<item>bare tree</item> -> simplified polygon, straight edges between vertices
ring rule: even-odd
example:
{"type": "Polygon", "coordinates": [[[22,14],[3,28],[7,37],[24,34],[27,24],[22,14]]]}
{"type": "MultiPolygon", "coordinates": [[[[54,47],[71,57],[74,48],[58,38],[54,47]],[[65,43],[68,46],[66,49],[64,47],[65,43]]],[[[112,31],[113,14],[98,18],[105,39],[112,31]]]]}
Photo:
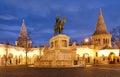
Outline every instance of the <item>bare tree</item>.
{"type": "Polygon", "coordinates": [[[77,40],[70,40],[70,46],[72,46],[73,42],[76,42],[76,45],[80,45],[79,44],[77,40]]]}
{"type": "Polygon", "coordinates": [[[5,66],[7,66],[7,61],[8,59],[7,55],[8,57],[8,49],[9,41],[7,40],[6,39],[5,48],[6,53],[5,58],[5,66]]]}
{"type": "Polygon", "coordinates": [[[119,57],[120,55],[120,26],[116,26],[118,27],[113,28],[111,32],[112,36],[112,44],[118,45],[117,46],[119,49],[119,57]]]}
{"type": "Polygon", "coordinates": [[[116,26],[118,27],[113,28],[111,32],[112,36],[112,42],[119,41],[120,41],[120,26],[116,26]]]}
{"type": "MultiPolygon", "coordinates": [[[[31,50],[32,46],[33,45],[29,42],[31,42],[29,38],[25,38],[24,41],[25,39],[25,48],[24,46],[26,53],[26,65],[28,65],[28,57],[27,53],[31,50]]],[[[28,34],[27,34],[28,36],[30,35],[28,34]]]]}

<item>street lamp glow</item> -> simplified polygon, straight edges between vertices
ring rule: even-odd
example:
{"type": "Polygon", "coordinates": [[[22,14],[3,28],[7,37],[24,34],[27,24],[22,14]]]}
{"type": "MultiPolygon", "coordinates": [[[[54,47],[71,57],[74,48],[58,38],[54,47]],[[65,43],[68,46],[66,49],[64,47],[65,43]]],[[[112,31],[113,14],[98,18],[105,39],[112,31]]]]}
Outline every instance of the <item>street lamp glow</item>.
{"type": "Polygon", "coordinates": [[[84,39],[85,43],[88,43],[90,41],[88,40],[90,39],[86,38],[84,39]]]}

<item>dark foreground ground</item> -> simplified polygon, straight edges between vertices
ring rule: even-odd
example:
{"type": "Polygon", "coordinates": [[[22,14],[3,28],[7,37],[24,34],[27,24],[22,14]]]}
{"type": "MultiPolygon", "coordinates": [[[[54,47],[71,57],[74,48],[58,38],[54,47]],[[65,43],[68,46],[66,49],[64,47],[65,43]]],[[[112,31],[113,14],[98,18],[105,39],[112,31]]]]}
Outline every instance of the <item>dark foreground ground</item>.
{"type": "Polygon", "coordinates": [[[77,68],[79,67],[75,68],[77,67],[73,68],[40,68],[32,67],[18,66],[0,67],[0,77],[120,77],[120,66],[114,65],[102,65],[98,66],[100,65],[94,65],[96,66],[92,66],[84,68],[77,68]]]}

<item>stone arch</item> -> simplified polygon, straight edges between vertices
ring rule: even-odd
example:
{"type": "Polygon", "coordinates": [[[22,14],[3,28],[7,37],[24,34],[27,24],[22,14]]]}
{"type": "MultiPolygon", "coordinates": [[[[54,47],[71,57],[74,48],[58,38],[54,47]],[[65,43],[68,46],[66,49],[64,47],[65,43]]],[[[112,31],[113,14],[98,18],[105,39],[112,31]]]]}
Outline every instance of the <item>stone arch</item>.
{"type": "Polygon", "coordinates": [[[56,39],[55,43],[55,47],[58,48],[58,41],[56,39]]]}
{"type": "Polygon", "coordinates": [[[10,53],[8,55],[8,60],[11,65],[12,63],[12,61],[13,55],[14,54],[10,53]]]}
{"type": "Polygon", "coordinates": [[[83,57],[85,61],[85,63],[89,63],[90,62],[90,58],[88,53],[85,53],[84,52],[83,57]]]}
{"type": "Polygon", "coordinates": [[[77,60],[79,60],[80,56],[81,55],[77,54],[76,55],[77,60]]]}
{"type": "Polygon", "coordinates": [[[115,62],[115,53],[111,52],[109,55],[108,59],[110,64],[114,64],[115,62]]]}
{"type": "Polygon", "coordinates": [[[13,54],[11,53],[8,54],[8,59],[13,58],[13,54]]]}
{"type": "Polygon", "coordinates": [[[37,58],[38,56],[39,55],[35,54],[34,53],[33,58],[37,58]]]}
{"type": "Polygon", "coordinates": [[[109,44],[109,43],[109,37],[107,41],[108,41],[107,43],[109,44]]]}
{"type": "Polygon", "coordinates": [[[6,57],[6,55],[3,55],[2,58],[5,59],[6,57]]]}
{"type": "Polygon", "coordinates": [[[1,64],[4,65],[6,60],[6,55],[4,54],[1,59],[1,64]]]}
{"type": "Polygon", "coordinates": [[[95,38],[94,43],[97,44],[97,39],[96,40],[95,38]]]}
{"type": "Polygon", "coordinates": [[[23,55],[21,54],[20,53],[19,58],[23,58],[23,55]]]}
{"type": "Polygon", "coordinates": [[[102,61],[105,61],[105,55],[103,53],[101,57],[102,61]]]}
{"type": "Polygon", "coordinates": [[[18,59],[18,63],[21,64],[23,63],[23,56],[24,55],[20,54],[18,59]]]}
{"type": "Polygon", "coordinates": [[[105,37],[103,40],[103,44],[105,44],[105,37]]]}
{"type": "Polygon", "coordinates": [[[37,61],[39,56],[36,54],[34,54],[32,58],[33,58],[33,63],[37,61]]]}
{"type": "Polygon", "coordinates": [[[88,53],[84,53],[83,56],[85,58],[86,58],[90,55],[88,53]]]}
{"type": "Polygon", "coordinates": [[[108,43],[107,41],[108,41],[106,37],[105,40],[105,44],[109,44],[108,43]]]}
{"type": "Polygon", "coordinates": [[[98,44],[100,45],[100,37],[98,40],[98,44]]]}
{"type": "Polygon", "coordinates": [[[67,40],[62,40],[62,45],[63,47],[67,47],[67,40]]]}
{"type": "Polygon", "coordinates": [[[51,48],[53,48],[54,44],[55,43],[51,42],[51,48]]]}

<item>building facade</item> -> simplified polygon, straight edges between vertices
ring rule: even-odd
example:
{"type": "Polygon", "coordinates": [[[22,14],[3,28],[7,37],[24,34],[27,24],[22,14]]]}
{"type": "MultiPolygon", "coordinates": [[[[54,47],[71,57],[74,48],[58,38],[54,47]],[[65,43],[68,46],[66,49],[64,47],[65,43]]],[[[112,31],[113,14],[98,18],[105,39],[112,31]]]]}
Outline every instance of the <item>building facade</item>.
{"type": "Polygon", "coordinates": [[[50,45],[48,48],[45,44],[44,47],[37,48],[33,48],[32,46],[32,42],[29,38],[29,34],[27,32],[26,27],[24,22],[23,20],[22,25],[18,39],[16,41],[16,46],[12,46],[7,44],[0,44],[0,65],[6,65],[4,64],[11,65],[26,64],[26,62],[29,64],[33,64],[39,66],[74,66],[78,65],[78,66],[82,63],[80,62],[85,62],[86,64],[105,63],[103,64],[112,63],[119,63],[120,59],[119,55],[120,53],[119,49],[113,48],[111,44],[111,40],[112,36],[109,31],[108,31],[105,23],[104,18],[102,14],[102,10],[101,9],[99,14],[98,19],[94,33],[91,36],[91,42],[89,45],[89,40],[86,40],[87,43],[83,45],[76,45],[76,42],[72,42],[74,43],[70,46],[69,41],[70,41],[70,37],[64,34],[60,34],[53,36],[49,41],[50,45]]]}
{"type": "Polygon", "coordinates": [[[83,45],[78,47],[77,49],[77,53],[80,55],[83,55],[79,57],[83,57],[83,59],[86,54],[88,56],[84,58],[87,59],[87,63],[119,63],[120,60],[119,55],[119,49],[117,49],[113,47],[112,46],[111,40],[112,36],[109,31],[108,31],[105,23],[104,18],[102,14],[102,10],[100,8],[100,12],[98,18],[98,19],[94,33],[92,34],[90,38],[91,38],[92,43],[88,45],[83,45]]]}

